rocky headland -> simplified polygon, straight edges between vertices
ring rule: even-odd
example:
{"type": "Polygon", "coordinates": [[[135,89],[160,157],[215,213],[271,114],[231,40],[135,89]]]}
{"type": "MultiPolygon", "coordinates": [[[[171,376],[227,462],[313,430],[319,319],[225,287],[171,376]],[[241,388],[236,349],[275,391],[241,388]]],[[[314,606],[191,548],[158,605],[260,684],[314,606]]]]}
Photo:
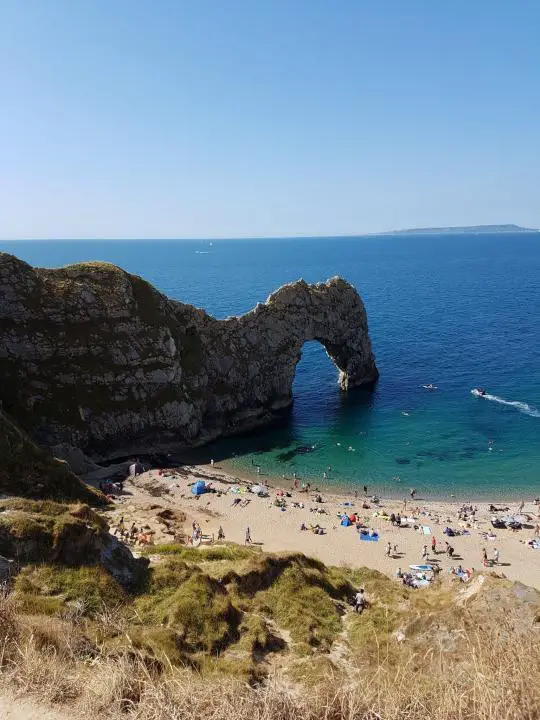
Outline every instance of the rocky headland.
{"type": "Polygon", "coordinates": [[[81,449],[96,461],[152,450],[196,446],[223,435],[241,432],[272,423],[291,407],[294,373],[305,341],[319,340],[338,369],[341,389],[372,384],[379,376],[372,351],[364,305],[356,289],[339,277],[311,286],[302,280],[283,286],[243,316],[217,320],[198,308],[169,299],[141,278],[107,263],[83,263],[56,269],[35,268],[9,254],[0,254],[0,395],[4,408],[40,445],[65,445],[81,449]]]}

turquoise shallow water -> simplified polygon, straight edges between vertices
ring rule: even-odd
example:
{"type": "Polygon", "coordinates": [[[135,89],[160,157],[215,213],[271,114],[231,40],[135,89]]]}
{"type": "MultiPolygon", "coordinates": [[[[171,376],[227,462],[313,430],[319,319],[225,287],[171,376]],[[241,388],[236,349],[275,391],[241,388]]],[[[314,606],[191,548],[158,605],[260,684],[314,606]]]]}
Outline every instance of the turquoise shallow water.
{"type": "Polygon", "coordinates": [[[282,283],[302,277],[315,282],[339,273],[357,286],[366,304],[374,348],[381,377],[374,392],[339,393],[336,371],[318,343],[307,344],[297,369],[294,408],[289,427],[228,440],[208,449],[208,456],[223,457],[236,453],[231,463],[240,470],[251,470],[258,463],[264,475],[289,476],[294,472],[322,487],[337,486],[355,489],[367,483],[371,491],[403,497],[414,486],[422,497],[495,498],[540,496],[540,234],[490,236],[419,236],[236,241],[36,242],[0,243],[0,248],[37,265],[54,266],[87,259],[109,260],[147,278],[172,297],[200,306],[218,317],[244,313],[282,283]],[[476,399],[469,391],[480,384],[497,399],[476,399]],[[430,381],[439,387],[431,393],[420,386],[430,381]],[[506,405],[498,400],[517,401],[524,405],[506,405]],[[322,474],[331,465],[327,480],[322,474]]]}

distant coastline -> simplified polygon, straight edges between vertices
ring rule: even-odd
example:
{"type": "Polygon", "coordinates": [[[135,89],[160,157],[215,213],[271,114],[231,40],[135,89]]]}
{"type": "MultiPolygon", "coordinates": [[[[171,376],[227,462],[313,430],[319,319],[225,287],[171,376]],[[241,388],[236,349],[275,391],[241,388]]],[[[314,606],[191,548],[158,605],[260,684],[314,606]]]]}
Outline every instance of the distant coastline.
{"type": "Polygon", "coordinates": [[[490,225],[468,226],[446,227],[415,228],[390,231],[376,234],[385,235],[422,234],[496,234],[513,233],[538,233],[540,230],[535,228],[526,228],[513,224],[508,224],[504,225],[490,225]]]}

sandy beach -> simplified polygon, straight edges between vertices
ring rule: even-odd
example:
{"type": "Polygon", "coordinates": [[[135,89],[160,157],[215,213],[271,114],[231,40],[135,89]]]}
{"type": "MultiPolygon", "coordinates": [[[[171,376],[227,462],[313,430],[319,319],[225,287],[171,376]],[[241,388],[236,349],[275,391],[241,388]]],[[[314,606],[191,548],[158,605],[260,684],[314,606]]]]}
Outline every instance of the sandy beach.
{"type": "MultiPolygon", "coordinates": [[[[268,497],[260,497],[248,490],[253,481],[232,476],[219,466],[196,465],[179,468],[147,471],[125,482],[123,494],[114,497],[116,508],[108,513],[112,533],[122,516],[126,530],[133,525],[144,530],[153,543],[171,542],[183,533],[188,542],[195,522],[205,535],[217,542],[219,527],[223,529],[226,541],[243,544],[249,527],[252,542],[266,551],[299,551],[332,565],[367,566],[394,577],[398,568],[406,570],[410,564],[422,564],[423,546],[427,545],[429,562],[436,563],[445,575],[460,564],[463,568],[497,573],[540,589],[540,549],[536,550],[526,543],[535,536],[535,529],[540,521],[540,508],[529,497],[521,513],[529,517],[528,526],[516,531],[493,528],[490,521],[493,514],[485,502],[471,503],[475,513],[459,514],[463,504],[438,501],[425,501],[419,496],[406,502],[381,498],[377,504],[369,497],[323,493],[321,502],[316,501],[317,493],[292,489],[290,483],[268,488],[268,497]],[[379,535],[378,542],[361,541],[355,524],[341,526],[341,515],[356,515],[356,521],[379,535]],[[215,491],[196,496],[191,491],[192,484],[201,480],[210,483],[215,491]],[[412,520],[407,527],[393,525],[388,518],[393,513],[412,520]],[[316,534],[308,528],[317,524],[324,529],[324,534],[316,534]],[[454,548],[453,558],[446,553],[446,541],[454,548]],[[449,526],[457,533],[450,537],[442,532],[449,526]],[[499,563],[491,565],[496,549],[499,554],[499,563]],[[483,566],[484,547],[490,563],[483,566]],[[277,499],[284,503],[284,509],[275,504],[277,499]],[[435,554],[432,549],[433,537],[436,541],[435,554]],[[387,556],[388,542],[392,551],[387,556]],[[302,524],[309,529],[301,530],[302,524]]],[[[498,515],[518,514],[520,506],[514,501],[497,505],[509,510],[498,515]]]]}

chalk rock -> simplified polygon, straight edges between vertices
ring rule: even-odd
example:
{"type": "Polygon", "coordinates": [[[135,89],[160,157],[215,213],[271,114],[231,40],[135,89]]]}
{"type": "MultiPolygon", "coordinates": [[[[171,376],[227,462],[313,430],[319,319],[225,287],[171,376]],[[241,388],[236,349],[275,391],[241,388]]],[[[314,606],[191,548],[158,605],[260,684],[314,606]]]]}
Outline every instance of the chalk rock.
{"type": "Polygon", "coordinates": [[[108,263],[83,263],[56,269],[34,268],[11,255],[0,253],[0,396],[7,411],[40,443],[52,446],[64,443],[82,450],[95,461],[146,451],[203,444],[211,439],[270,424],[291,407],[294,372],[305,341],[318,340],[339,370],[339,383],[343,390],[374,383],[378,375],[370,342],[365,308],[355,288],[338,276],[320,284],[308,284],[302,280],[281,287],[244,316],[217,320],[198,308],[169,299],[139,277],[108,263]]]}

